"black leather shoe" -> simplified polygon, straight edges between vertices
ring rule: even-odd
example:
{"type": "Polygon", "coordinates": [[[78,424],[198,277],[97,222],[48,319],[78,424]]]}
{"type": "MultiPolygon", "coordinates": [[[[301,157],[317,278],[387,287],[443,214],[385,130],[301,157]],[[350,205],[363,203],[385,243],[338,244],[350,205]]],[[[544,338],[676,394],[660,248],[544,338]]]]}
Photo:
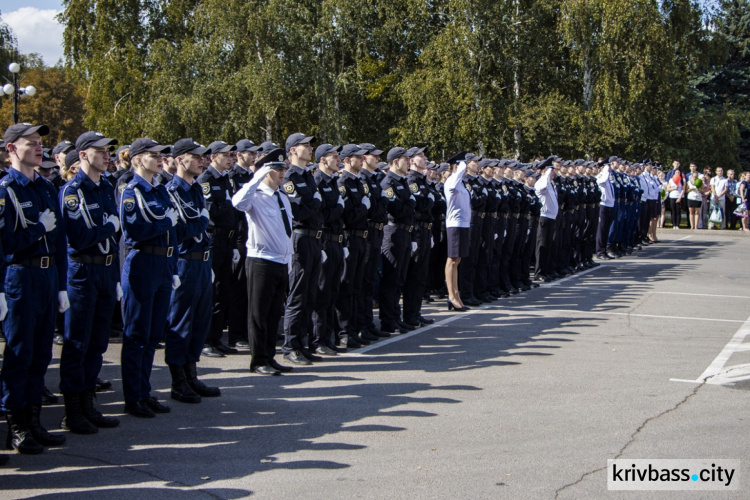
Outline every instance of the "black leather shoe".
{"type": "Polygon", "coordinates": [[[275,376],[279,376],[280,372],[269,365],[264,365],[262,366],[258,366],[251,369],[251,372],[263,375],[275,376]]]}
{"type": "Polygon", "coordinates": [[[477,299],[475,297],[471,297],[465,298],[461,297],[461,301],[466,305],[471,306],[480,306],[481,302],[477,299]]]}
{"type": "Polygon", "coordinates": [[[422,315],[418,316],[418,320],[419,320],[421,324],[426,325],[432,324],[436,321],[435,320],[423,317],[422,315]]]}
{"type": "Polygon", "coordinates": [[[219,342],[213,347],[223,354],[238,354],[238,350],[234,348],[230,347],[226,345],[221,342],[219,342]]]}
{"type": "Polygon", "coordinates": [[[391,336],[391,334],[387,332],[380,330],[373,326],[369,327],[367,327],[367,331],[372,335],[379,338],[387,338],[391,336]]]}
{"type": "Polygon", "coordinates": [[[413,329],[419,328],[421,325],[418,319],[414,319],[410,318],[406,319],[406,317],[402,322],[409,326],[413,327],[413,329]]]}
{"type": "Polygon", "coordinates": [[[386,333],[390,334],[394,334],[396,331],[396,326],[394,325],[381,323],[380,327],[380,331],[386,333]]]}
{"type": "Polygon", "coordinates": [[[380,340],[380,337],[371,333],[368,330],[364,329],[362,331],[358,332],[358,337],[371,343],[375,342],[380,340]]]}
{"type": "Polygon", "coordinates": [[[140,401],[133,403],[126,403],[124,408],[124,412],[133,416],[141,418],[154,418],[155,414],[144,402],[140,401]]]}
{"type": "Polygon", "coordinates": [[[323,360],[323,358],[314,354],[309,350],[305,349],[304,349],[300,351],[305,358],[312,362],[318,362],[323,360]]]}
{"type": "Polygon", "coordinates": [[[518,292],[520,291],[516,288],[512,286],[509,289],[509,293],[513,295],[520,293],[518,292]]]}
{"type": "Polygon", "coordinates": [[[234,345],[230,344],[230,348],[234,348],[240,350],[249,350],[251,347],[248,341],[238,341],[233,344],[234,345]]]}
{"type": "Polygon", "coordinates": [[[144,403],[149,409],[155,413],[170,413],[171,409],[167,406],[158,401],[154,396],[151,396],[143,401],[144,403]]]}
{"type": "Polygon", "coordinates": [[[225,357],[225,355],[213,346],[206,346],[202,349],[201,354],[203,356],[215,358],[225,357]]]}
{"type": "Polygon", "coordinates": [[[291,372],[294,369],[291,367],[279,364],[275,359],[271,359],[269,362],[269,366],[270,366],[276,370],[283,373],[291,372]]]}
{"type": "Polygon", "coordinates": [[[56,334],[53,339],[53,343],[56,345],[61,346],[64,344],[64,339],[63,335],[57,334],[56,334]]]}
{"type": "Polygon", "coordinates": [[[363,346],[371,345],[372,341],[366,340],[363,338],[357,333],[353,333],[348,335],[349,338],[352,339],[363,346]]]}
{"type": "Polygon", "coordinates": [[[412,331],[416,329],[416,328],[397,319],[396,324],[396,325],[402,332],[407,331],[412,331]]]}
{"type": "Polygon", "coordinates": [[[619,257],[615,254],[611,252],[607,252],[607,258],[611,259],[615,259],[619,257]]]}
{"type": "Polygon", "coordinates": [[[336,356],[337,352],[327,346],[323,345],[319,345],[315,350],[315,353],[322,356],[336,356]]]}
{"type": "Polygon", "coordinates": [[[493,303],[496,299],[495,297],[487,293],[485,294],[481,294],[476,297],[482,302],[487,303],[493,303]]]}
{"type": "Polygon", "coordinates": [[[112,388],[112,384],[110,381],[97,378],[96,380],[96,384],[95,391],[98,392],[104,391],[108,390],[112,388]]]}
{"type": "Polygon", "coordinates": [[[310,365],[313,363],[308,359],[298,350],[294,350],[290,352],[285,354],[284,353],[284,358],[288,361],[294,364],[301,365],[310,365]]]}
{"type": "Polygon", "coordinates": [[[42,405],[45,406],[53,405],[57,404],[59,400],[58,396],[54,395],[45,385],[42,392],[42,405]]]}
{"type": "Polygon", "coordinates": [[[347,336],[346,345],[347,348],[352,349],[356,349],[362,347],[362,344],[355,338],[350,337],[352,336],[347,336]]]}

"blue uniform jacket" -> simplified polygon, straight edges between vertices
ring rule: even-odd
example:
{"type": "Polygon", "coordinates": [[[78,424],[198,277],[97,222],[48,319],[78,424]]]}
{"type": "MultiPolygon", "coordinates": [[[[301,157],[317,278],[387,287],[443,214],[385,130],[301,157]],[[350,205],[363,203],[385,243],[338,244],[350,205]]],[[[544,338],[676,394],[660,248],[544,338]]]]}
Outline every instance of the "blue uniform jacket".
{"type": "Polygon", "coordinates": [[[112,215],[119,216],[115,196],[115,189],[108,180],[102,177],[98,185],[91,180],[83,171],[79,170],[75,176],[63,186],[59,195],[61,210],[64,220],[65,228],[68,239],[68,254],[77,255],[98,256],[117,253],[119,249],[118,238],[114,225],[107,221],[108,216],[112,215]]]}
{"type": "Polygon", "coordinates": [[[178,210],[180,215],[180,220],[175,228],[179,247],[179,253],[206,252],[209,248],[209,238],[207,232],[209,220],[201,215],[201,211],[205,208],[206,204],[201,186],[196,182],[189,184],[183,179],[176,175],[165,185],[172,202],[178,210]]]}

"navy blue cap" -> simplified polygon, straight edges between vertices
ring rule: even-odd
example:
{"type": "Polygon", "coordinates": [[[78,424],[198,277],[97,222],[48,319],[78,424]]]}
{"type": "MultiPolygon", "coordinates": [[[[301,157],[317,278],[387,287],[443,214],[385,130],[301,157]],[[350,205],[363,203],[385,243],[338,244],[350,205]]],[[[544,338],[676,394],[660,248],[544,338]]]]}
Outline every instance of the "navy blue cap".
{"type": "Polygon", "coordinates": [[[440,164],[437,169],[437,173],[439,174],[447,170],[450,166],[450,164],[448,163],[440,163],[440,164]]]}
{"type": "Polygon", "coordinates": [[[300,144],[303,144],[311,142],[315,140],[315,136],[307,136],[302,133],[294,133],[289,136],[286,140],[286,151],[288,152],[291,148],[300,144]]]}
{"type": "Polygon", "coordinates": [[[163,153],[169,151],[169,146],[161,145],[153,139],[149,138],[141,138],[134,141],[131,145],[130,150],[130,154],[131,158],[146,152],[150,152],[163,153]]]}
{"type": "Polygon", "coordinates": [[[258,151],[262,154],[267,154],[276,149],[280,147],[271,141],[266,141],[262,143],[261,144],[258,151]]]}
{"type": "Polygon", "coordinates": [[[268,166],[275,169],[284,169],[288,168],[285,162],[286,157],[287,159],[286,152],[281,148],[277,148],[272,150],[254,163],[255,167],[258,168],[265,166],[268,166]]]}
{"type": "Polygon", "coordinates": [[[555,156],[551,156],[539,163],[538,168],[540,169],[549,168],[553,168],[554,170],[554,162],[556,157],[555,156]]]}
{"type": "Polygon", "coordinates": [[[432,161],[429,161],[427,164],[427,168],[433,170],[437,170],[439,167],[439,165],[432,161]]]}
{"type": "Polygon", "coordinates": [[[367,150],[366,154],[371,155],[379,156],[383,154],[383,151],[376,148],[376,146],[370,143],[360,143],[359,146],[363,149],[367,150]]]}
{"type": "Polygon", "coordinates": [[[361,156],[367,154],[367,150],[363,149],[357,144],[348,144],[343,146],[340,153],[340,158],[342,161],[346,158],[353,156],[361,156]]]}
{"type": "Polygon", "coordinates": [[[68,141],[62,141],[57,144],[52,150],[52,155],[55,156],[60,153],[66,153],[72,149],[76,149],[72,142],[68,141]]]}
{"type": "Polygon", "coordinates": [[[130,145],[123,145],[116,149],[115,153],[118,157],[120,153],[125,150],[129,150],[130,149],[130,145]]]}
{"type": "Polygon", "coordinates": [[[109,147],[117,144],[119,142],[115,139],[107,138],[99,132],[90,131],[82,134],[76,139],[75,148],[78,151],[82,151],[90,147],[109,147]]]}
{"type": "Polygon", "coordinates": [[[425,148],[411,147],[413,148],[409,148],[406,152],[406,156],[410,158],[412,158],[424,152],[425,148]]]}
{"type": "Polygon", "coordinates": [[[494,162],[493,160],[485,158],[483,158],[479,163],[479,168],[484,168],[493,166],[494,162]]]}
{"type": "Polygon", "coordinates": [[[622,159],[616,156],[612,156],[608,159],[608,163],[618,162],[622,159]]]}
{"type": "Polygon", "coordinates": [[[465,161],[467,154],[466,152],[459,152],[453,156],[448,159],[447,162],[449,164],[460,163],[461,161],[465,161]]]}
{"type": "Polygon", "coordinates": [[[315,157],[316,161],[320,161],[321,158],[332,152],[341,150],[341,146],[334,146],[328,143],[324,143],[317,147],[315,151],[315,157]]]}
{"type": "Polygon", "coordinates": [[[259,147],[254,144],[254,142],[248,139],[242,139],[236,143],[235,147],[237,152],[242,152],[249,151],[254,152],[258,151],[259,147]]]}
{"type": "Polygon", "coordinates": [[[186,154],[205,155],[209,150],[209,148],[202,146],[190,138],[185,138],[177,141],[172,148],[172,156],[177,157],[186,154]]]}
{"type": "Polygon", "coordinates": [[[32,135],[33,133],[37,133],[41,136],[49,134],[49,127],[45,125],[36,126],[29,123],[19,123],[12,125],[6,129],[3,138],[6,143],[13,143],[21,137],[32,135]]]}
{"type": "Polygon", "coordinates": [[[404,148],[400,147],[394,147],[388,151],[387,158],[388,164],[399,158],[407,156],[407,152],[404,148]]]}
{"type": "Polygon", "coordinates": [[[48,153],[44,153],[42,159],[42,164],[41,162],[40,168],[49,169],[57,167],[57,165],[54,161],[52,157],[48,153]]]}
{"type": "Polygon", "coordinates": [[[587,162],[583,159],[578,159],[573,162],[574,167],[575,166],[580,166],[585,164],[587,162]]]}
{"type": "Polygon", "coordinates": [[[383,170],[387,170],[389,167],[388,163],[384,162],[379,162],[378,165],[378,169],[383,170]]]}
{"type": "Polygon", "coordinates": [[[77,162],[79,161],[79,155],[78,151],[74,149],[74,150],[69,151],[66,155],[65,160],[65,165],[68,169],[77,162]]]}
{"type": "Polygon", "coordinates": [[[465,161],[481,161],[482,159],[482,157],[474,154],[472,153],[467,153],[465,157],[465,161]]]}
{"type": "Polygon", "coordinates": [[[215,141],[209,144],[208,149],[211,154],[216,154],[236,151],[236,147],[234,145],[230,145],[222,141],[215,141]]]}

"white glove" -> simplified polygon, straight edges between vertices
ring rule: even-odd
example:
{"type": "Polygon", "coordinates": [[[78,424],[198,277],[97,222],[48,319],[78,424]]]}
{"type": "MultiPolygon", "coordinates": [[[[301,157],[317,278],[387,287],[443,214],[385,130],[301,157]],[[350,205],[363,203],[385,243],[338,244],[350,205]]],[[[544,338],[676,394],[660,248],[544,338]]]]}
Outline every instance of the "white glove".
{"type": "Polygon", "coordinates": [[[239,252],[237,249],[233,249],[232,263],[235,264],[236,264],[240,261],[241,257],[239,252]]]}
{"type": "Polygon", "coordinates": [[[210,219],[210,216],[208,210],[205,208],[203,208],[200,213],[200,216],[206,218],[206,219],[210,219]]]}
{"type": "Polygon", "coordinates": [[[434,248],[434,238],[431,234],[431,238],[430,240],[431,244],[430,248],[434,248]]]}
{"type": "Polygon", "coordinates": [[[172,278],[172,286],[173,290],[174,290],[178,289],[181,285],[181,283],[180,279],[178,275],[173,275],[172,278]]]}
{"type": "Polygon", "coordinates": [[[317,201],[322,201],[322,198],[319,192],[316,192],[313,197],[313,198],[319,200],[317,201]]]}
{"type": "Polygon", "coordinates": [[[371,208],[371,204],[369,198],[370,197],[364,196],[362,199],[362,203],[368,210],[371,208]]]}
{"type": "Polygon", "coordinates": [[[47,209],[39,215],[39,222],[45,227],[45,231],[48,232],[52,231],[56,226],[56,216],[54,212],[50,211],[50,209],[47,209]]]}
{"type": "Polygon", "coordinates": [[[112,214],[107,217],[107,223],[111,223],[114,227],[115,228],[115,232],[119,231],[120,227],[120,223],[119,218],[115,215],[112,214]]]}
{"type": "Polygon", "coordinates": [[[116,284],[116,299],[119,303],[123,297],[123,292],[120,281],[119,283],[118,281],[116,284]]]}
{"type": "Polygon", "coordinates": [[[349,254],[350,254],[348,249],[349,248],[345,247],[343,249],[344,260],[348,259],[349,254]]]}
{"type": "Polygon", "coordinates": [[[486,196],[488,195],[488,192],[486,188],[483,188],[482,190],[482,194],[486,196]]]}
{"type": "Polygon", "coordinates": [[[8,310],[7,304],[5,296],[5,293],[0,293],[0,321],[4,320],[7,314],[8,310]]]}
{"type": "Polygon", "coordinates": [[[435,198],[433,194],[432,193],[428,193],[427,197],[432,201],[434,202],[435,200],[435,198]]]}
{"type": "Polygon", "coordinates": [[[215,279],[215,274],[212,268],[211,273],[211,283],[214,283],[215,279]]]}
{"type": "Polygon", "coordinates": [[[327,255],[325,251],[323,250],[321,250],[321,265],[323,262],[324,264],[327,259],[327,255]]]}
{"type": "Polygon", "coordinates": [[[165,216],[170,219],[171,219],[172,223],[172,227],[176,225],[178,220],[178,214],[176,210],[172,208],[168,208],[165,212],[165,216]]]}
{"type": "Polygon", "coordinates": [[[339,196],[337,204],[338,203],[341,207],[345,207],[345,203],[342,197],[339,196]]]}
{"type": "Polygon", "coordinates": [[[417,242],[413,242],[411,243],[412,255],[414,255],[417,251],[418,247],[417,242]]]}
{"type": "Polygon", "coordinates": [[[494,240],[496,240],[500,237],[499,236],[498,234],[494,234],[494,240]]]}
{"type": "Polygon", "coordinates": [[[58,294],[58,312],[63,313],[69,309],[70,305],[68,297],[67,291],[59,291],[58,294]]]}
{"type": "Polygon", "coordinates": [[[414,196],[415,195],[410,195],[410,200],[414,202],[416,202],[416,200],[414,196]]]}
{"type": "Polygon", "coordinates": [[[507,230],[505,230],[504,233],[504,237],[507,237],[507,230]]]}

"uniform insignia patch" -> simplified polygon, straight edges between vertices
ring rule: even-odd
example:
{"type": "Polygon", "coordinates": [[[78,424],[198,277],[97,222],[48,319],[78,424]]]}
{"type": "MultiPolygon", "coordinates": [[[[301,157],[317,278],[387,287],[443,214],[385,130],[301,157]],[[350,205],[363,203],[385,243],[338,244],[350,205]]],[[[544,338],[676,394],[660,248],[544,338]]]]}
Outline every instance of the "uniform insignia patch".
{"type": "Polygon", "coordinates": [[[130,212],[131,210],[132,212],[135,207],[135,202],[134,198],[129,198],[122,201],[124,207],[126,211],[130,212]]]}
{"type": "Polygon", "coordinates": [[[578,187],[578,184],[576,180],[573,181],[573,182],[576,187],[578,187]]]}
{"type": "Polygon", "coordinates": [[[295,187],[294,182],[290,181],[284,184],[284,190],[286,193],[291,195],[295,193],[295,187]]]}
{"type": "Polygon", "coordinates": [[[124,191],[127,186],[128,185],[124,184],[120,186],[119,187],[119,191],[121,195],[123,191],[124,191]]]}
{"type": "Polygon", "coordinates": [[[503,191],[506,195],[508,192],[507,186],[503,185],[502,188],[503,191]]]}
{"type": "Polygon", "coordinates": [[[0,198],[0,214],[1,216],[4,212],[5,206],[5,200],[4,198],[0,198]]]}
{"type": "Polygon", "coordinates": [[[472,193],[473,191],[473,189],[471,185],[469,184],[465,184],[466,187],[469,192],[472,193]]]}
{"type": "Polygon", "coordinates": [[[126,221],[131,224],[135,223],[136,219],[136,215],[134,213],[132,216],[128,216],[126,217],[126,221]]]}
{"type": "Polygon", "coordinates": [[[208,195],[210,192],[211,188],[210,184],[206,182],[207,183],[201,183],[202,191],[204,195],[208,195]]]}
{"type": "Polygon", "coordinates": [[[409,186],[411,191],[416,194],[419,190],[419,186],[415,183],[411,183],[409,186]]]}
{"type": "Polygon", "coordinates": [[[394,197],[394,191],[392,187],[390,187],[385,190],[385,196],[389,199],[393,199],[394,197]]]}
{"type": "Polygon", "coordinates": [[[366,183],[362,183],[362,184],[364,191],[365,195],[369,195],[369,185],[366,183]]]}
{"type": "Polygon", "coordinates": [[[344,197],[345,199],[347,192],[346,187],[342,185],[343,186],[339,186],[339,191],[343,199],[344,197]]]}
{"type": "Polygon", "coordinates": [[[64,203],[68,210],[73,211],[77,210],[78,206],[78,199],[77,195],[73,194],[64,197],[64,203]]]}

